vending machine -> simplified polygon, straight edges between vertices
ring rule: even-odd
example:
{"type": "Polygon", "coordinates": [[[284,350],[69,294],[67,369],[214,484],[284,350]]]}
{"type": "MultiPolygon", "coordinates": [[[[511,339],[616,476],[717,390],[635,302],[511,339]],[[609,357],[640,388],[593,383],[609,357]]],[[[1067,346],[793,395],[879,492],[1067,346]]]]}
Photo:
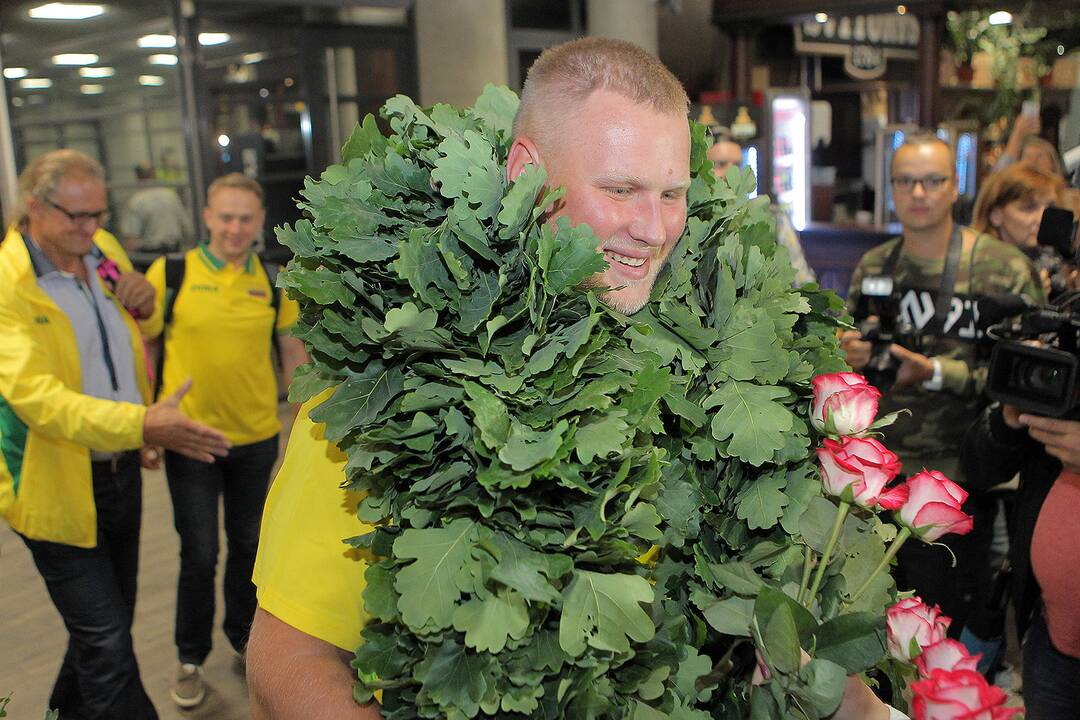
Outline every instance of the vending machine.
{"type": "Polygon", "coordinates": [[[786,210],[796,230],[803,230],[809,219],[810,197],[810,96],[805,89],[772,89],[765,92],[764,124],[760,157],[759,191],[770,195],[775,203],[786,210]]]}
{"type": "Polygon", "coordinates": [[[895,211],[895,205],[891,181],[891,168],[893,155],[904,142],[907,135],[917,131],[918,127],[912,124],[897,124],[879,128],[876,134],[875,145],[874,181],[875,195],[874,224],[880,228],[887,228],[898,223],[895,211]]]}

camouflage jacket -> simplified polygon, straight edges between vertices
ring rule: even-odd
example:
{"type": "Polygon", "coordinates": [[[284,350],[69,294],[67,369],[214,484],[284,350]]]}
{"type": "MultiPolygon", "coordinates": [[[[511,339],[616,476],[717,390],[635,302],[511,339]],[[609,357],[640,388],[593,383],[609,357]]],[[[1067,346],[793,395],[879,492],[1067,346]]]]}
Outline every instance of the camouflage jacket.
{"type": "MultiPolygon", "coordinates": [[[[943,387],[937,392],[918,386],[891,391],[882,398],[881,415],[904,408],[911,410],[885,431],[887,446],[899,455],[906,473],[919,472],[925,464],[959,481],[958,457],[964,433],[988,402],[984,390],[987,379],[990,347],[983,341],[977,341],[975,302],[979,296],[1004,293],[1023,294],[1037,302],[1044,302],[1042,285],[1030,260],[1018,249],[982,233],[976,237],[972,247],[961,256],[955,284],[952,311],[945,322],[945,336],[924,336],[920,352],[939,361],[942,368],[943,387]]],[[[933,316],[935,299],[941,288],[944,258],[929,260],[912,257],[901,250],[893,275],[901,296],[900,313],[904,320],[921,329],[933,316]]],[[[860,261],[853,275],[847,308],[854,314],[859,303],[863,277],[881,274],[892,250],[902,238],[895,238],[867,252],[860,261]]],[[[965,236],[974,232],[964,228],[965,236]]]]}

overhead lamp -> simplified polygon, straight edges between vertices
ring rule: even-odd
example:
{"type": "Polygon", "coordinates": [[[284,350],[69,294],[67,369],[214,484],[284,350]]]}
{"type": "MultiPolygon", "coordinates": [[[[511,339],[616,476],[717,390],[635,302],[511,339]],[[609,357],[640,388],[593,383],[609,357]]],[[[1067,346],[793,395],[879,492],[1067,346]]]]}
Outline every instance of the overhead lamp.
{"type": "Polygon", "coordinates": [[[150,64],[159,65],[176,65],[178,62],[178,57],[174,54],[164,53],[162,54],[152,54],[147,59],[150,64]]]}
{"type": "Polygon", "coordinates": [[[29,73],[28,68],[22,67],[8,67],[3,69],[3,76],[7,79],[17,79],[26,77],[29,73]]]}
{"type": "Polygon", "coordinates": [[[139,84],[146,86],[162,86],[165,82],[165,78],[157,75],[139,75],[138,80],[139,84]]]}
{"type": "Polygon", "coordinates": [[[823,23],[827,22],[828,18],[828,14],[824,12],[819,12],[815,14],[815,20],[819,23],[823,23]]]}
{"type": "Polygon", "coordinates": [[[104,86],[100,84],[82,84],[79,91],[83,94],[91,95],[102,94],[104,91],[104,86]]]}
{"type": "Polygon", "coordinates": [[[265,60],[267,56],[267,52],[252,52],[242,54],[241,59],[244,64],[254,64],[265,60]]]}
{"type": "Polygon", "coordinates": [[[996,11],[989,16],[988,21],[990,25],[1002,25],[1011,24],[1013,20],[1013,16],[1010,12],[1001,10],[1003,11],[996,11]]]}
{"type": "Polygon", "coordinates": [[[115,68],[108,66],[99,66],[97,67],[80,67],[78,73],[82,78],[107,78],[115,76],[115,68]]]}
{"type": "Polygon", "coordinates": [[[217,142],[220,147],[224,148],[228,147],[231,141],[230,137],[226,134],[220,134],[217,139],[217,142]]]}
{"type": "Polygon", "coordinates": [[[198,35],[199,44],[205,46],[211,46],[223,44],[227,42],[231,39],[231,35],[229,33],[219,32],[203,32],[198,35]]]}
{"type": "Polygon", "coordinates": [[[176,39],[173,35],[163,34],[149,34],[141,37],[136,41],[139,48],[171,48],[176,46],[176,39]]]}
{"type": "Polygon", "coordinates": [[[25,78],[20,80],[19,81],[19,87],[23,89],[47,89],[51,87],[53,83],[51,79],[45,78],[25,78]]]}
{"type": "Polygon", "coordinates": [[[64,53],[52,56],[52,61],[55,65],[74,66],[79,66],[92,65],[98,62],[99,56],[93,53],[64,53]]]}
{"type": "Polygon", "coordinates": [[[105,7],[99,4],[69,3],[54,2],[42,5],[29,9],[28,14],[32,19],[83,20],[98,16],[104,13],[105,7]]]}

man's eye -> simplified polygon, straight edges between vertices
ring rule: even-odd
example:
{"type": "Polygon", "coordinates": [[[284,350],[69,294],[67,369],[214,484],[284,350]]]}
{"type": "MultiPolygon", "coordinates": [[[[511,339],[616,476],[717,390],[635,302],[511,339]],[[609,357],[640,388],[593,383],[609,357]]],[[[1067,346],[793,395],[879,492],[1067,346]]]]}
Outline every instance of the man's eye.
{"type": "Polygon", "coordinates": [[[631,192],[630,188],[622,187],[610,187],[606,190],[614,196],[623,197],[629,196],[631,192]]]}

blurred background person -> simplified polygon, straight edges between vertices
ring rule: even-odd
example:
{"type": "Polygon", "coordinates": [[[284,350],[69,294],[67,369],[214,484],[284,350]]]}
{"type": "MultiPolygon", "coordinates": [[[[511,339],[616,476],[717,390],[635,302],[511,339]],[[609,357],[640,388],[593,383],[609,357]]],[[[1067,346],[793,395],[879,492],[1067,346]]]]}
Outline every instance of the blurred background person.
{"type": "Polygon", "coordinates": [[[1065,258],[1060,257],[1053,249],[1039,246],[1036,239],[1045,208],[1055,204],[1064,188],[1064,183],[1060,176],[1045,171],[1032,164],[1022,162],[1011,165],[989,177],[980,191],[974,207],[972,227],[977,231],[989,234],[997,239],[1017,247],[1032,260],[1047,297],[1061,291],[1063,287],[1052,288],[1054,277],[1061,284],[1065,258]]]}
{"type": "MultiPolygon", "coordinates": [[[[775,223],[777,243],[785,248],[796,273],[794,285],[798,287],[817,280],[807,261],[797,234],[787,214],[777,204],[770,204],[775,223]]],[[[712,174],[719,178],[725,178],[727,171],[731,167],[741,168],[743,160],[742,148],[727,128],[720,126],[709,126],[714,142],[707,152],[707,157],[712,162],[712,174]]]]}
{"type": "Polygon", "coordinates": [[[179,385],[174,395],[146,408],[150,390],[140,333],[133,315],[146,317],[154,306],[154,290],[142,275],[135,273],[116,239],[100,228],[109,218],[104,170],[97,161],[73,149],[45,152],[27,166],[19,177],[19,205],[0,252],[0,395],[0,512],[26,545],[69,634],[68,647],[48,704],[64,717],[139,720],[158,717],[142,683],[130,638],[137,586],[142,487],[137,449],[144,444],[162,445],[192,458],[209,459],[226,453],[229,443],[219,432],[185,417],[177,408],[190,383],[179,385]]]}
{"type": "Polygon", "coordinates": [[[161,395],[168,396],[189,376],[195,379],[195,387],[181,405],[190,415],[221,429],[234,445],[226,458],[192,459],[167,450],[164,460],[176,528],[181,544],[175,631],[179,668],[170,696],[180,708],[199,706],[207,694],[200,670],[211,650],[215,607],[215,581],[219,544],[219,502],[223,501],[227,552],[224,577],[224,632],[236,653],[243,654],[256,605],[252,575],[264,502],[277,455],[281,424],[278,414],[279,380],[275,377],[273,351],[278,350],[282,366],[281,386],[286,388],[294,370],[308,359],[302,341],[286,333],[299,316],[299,306],[276,287],[277,265],[266,266],[251,248],[262,231],[265,216],[262,187],[252,179],[235,172],[211,182],[203,215],[210,240],[180,257],[160,257],[147,272],[157,298],[154,314],[144,328],[149,338],[161,337],[161,395]]]}
{"type": "Polygon", "coordinates": [[[191,215],[173,188],[158,184],[153,166],[144,162],[135,166],[135,174],[141,187],[130,197],[121,214],[119,231],[128,252],[157,255],[171,253],[194,245],[194,235],[191,215]]]}

